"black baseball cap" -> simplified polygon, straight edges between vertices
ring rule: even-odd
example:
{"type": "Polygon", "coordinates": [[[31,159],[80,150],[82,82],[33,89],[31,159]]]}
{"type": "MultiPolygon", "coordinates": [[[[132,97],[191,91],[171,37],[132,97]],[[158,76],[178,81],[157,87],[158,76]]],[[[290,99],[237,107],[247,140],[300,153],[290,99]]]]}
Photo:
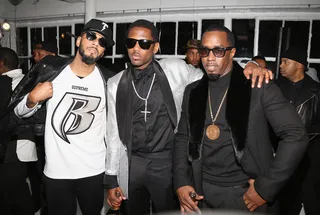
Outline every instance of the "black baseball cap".
{"type": "Polygon", "coordinates": [[[105,22],[101,20],[95,19],[91,19],[90,21],[86,23],[81,33],[81,35],[86,32],[91,31],[97,32],[101,34],[107,41],[107,47],[113,46],[115,44],[112,38],[113,36],[112,30],[111,30],[109,25],[105,22]]]}

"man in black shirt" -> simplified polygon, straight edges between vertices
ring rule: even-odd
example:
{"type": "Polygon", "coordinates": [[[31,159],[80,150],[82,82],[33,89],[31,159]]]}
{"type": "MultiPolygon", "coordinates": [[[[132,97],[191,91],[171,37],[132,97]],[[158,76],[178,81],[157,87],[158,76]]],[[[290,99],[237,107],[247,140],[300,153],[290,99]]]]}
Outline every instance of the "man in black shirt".
{"type": "Polygon", "coordinates": [[[222,26],[210,26],[202,36],[202,47],[198,50],[207,74],[202,79],[187,86],[183,100],[181,116],[174,143],[173,170],[174,186],[179,198],[181,210],[186,212],[199,211],[198,204],[200,200],[203,208],[216,208],[234,210],[246,210],[264,212],[269,211],[268,203],[275,201],[276,196],[292,174],[299,163],[307,146],[307,136],[303,125],[292,105],[283,97],[278,87],[273,82],[251,90],[251,83],[242,76],[243,69],[237,63],[233,63],[233,58],[236,52],[234,36],[230,30],[222,26]],[[277,156],[273,156],[272,146],[269,139],[269,133],[268,122],[282,139],[279,145],[277,156]],[[193,180],[187,175],[190,162],[193,170],[193,180]]]}
{"type": "Polygon", "coordinates": [[[305,73],[305,69],[307,66],[307,51],[298,47],[291,47],[282,54],[280,69],[281,76],[276,82],[282,91],[284,95],[292,104],[296,109],[306,128],[309,136],[310,141],[306,153],[305,157],[299,168],[290,181],[282,193],[283,200],[281,206],[281,214],[295,215],[300,213],[301,203],[303,203],[306,214],[319,214],[320,208],[320,176],[319,172],[320,166],[320,156],[319,158],[320,148],[320,84],[315,81],[305,73]]]}

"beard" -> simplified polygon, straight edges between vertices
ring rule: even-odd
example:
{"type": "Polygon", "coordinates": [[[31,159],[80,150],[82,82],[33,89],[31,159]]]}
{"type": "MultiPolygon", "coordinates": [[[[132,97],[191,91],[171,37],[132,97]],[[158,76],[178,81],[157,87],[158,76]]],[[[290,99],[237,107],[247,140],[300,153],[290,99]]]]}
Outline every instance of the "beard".
{"type": "Polygon", "coordinates": [[[80,43],[79,52],[79,53],[82,58],[82,60],[85,64],[90,65],[94,64],[103,56],[92,57],[85,54],[85,51],[81,44],[80,43]]]}
{"type": "Polygon", "coordinates": [[[210,82],[211,81],[217,81],[220,77],[222,75],[218,74],[207,74],[207,76],[210,82]]]}

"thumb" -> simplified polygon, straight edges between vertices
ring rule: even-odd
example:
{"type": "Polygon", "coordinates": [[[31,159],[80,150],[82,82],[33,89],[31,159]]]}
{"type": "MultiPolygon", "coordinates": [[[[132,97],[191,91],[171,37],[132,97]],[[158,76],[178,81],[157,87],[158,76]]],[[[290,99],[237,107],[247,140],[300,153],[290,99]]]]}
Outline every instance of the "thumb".
{"type": "Polygon", "coordinates": [[[196,196],[196,200],[201,200],[205,197],[197,194],[196,196]]]}
{"type": "Polygon", "coordinates": [[[253,185],[255,181],[254,179],[249,179],[248,182],[250,185],[253,185]]]}
{"type": "Polygon", "coordinates": [[[126,198],[123,193],[121,188],[120,188],[116,191],[120,193],[121,199],[126,200],[126,198]]]}

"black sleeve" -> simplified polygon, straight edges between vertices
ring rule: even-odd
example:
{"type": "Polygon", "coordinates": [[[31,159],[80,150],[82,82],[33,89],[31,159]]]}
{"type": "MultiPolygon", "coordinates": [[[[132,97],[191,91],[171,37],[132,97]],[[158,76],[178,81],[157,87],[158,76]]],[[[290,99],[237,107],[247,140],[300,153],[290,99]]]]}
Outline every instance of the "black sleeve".
{"type": "Polygon", "coordinates": [[[106,175],[105,173],[104,178],[104,182],[103,180],[104,186],[107,189],[112,189],[118,187],[119,187],[118,181],[117,180],[117,176],[115,175],[106,175]]]}
{"type": "Polygon", "coordinates": [[[178,126],[178,131],[175,135],[174,143],[173,156],[173,173],[174,189],[176,190],[180,187],[188,185],[192,187],[192,183],[188,174],[189,163],[188,162],[188,147],[189,135],[187,107],[188,107],[189,95],[190,89],[187,87],[185,91],[182,105],[182,109],[181,116],[178,126]]]}
{"type": "Polygon", "coordinates": [[[301,160],[304,155],[308,142],[307,134],[304,126],[294,107],[285,99],[280,90],[272,81],[270,84],[264,86],[262,90],[261,99],[265,116],[278,137],[280,137],[280,143],[279,141],[277,152],[275,157],[269,168],[258,177],[255,182],[255,188],[259,195],[267,201],[269,202],[273,201],[278,193],[295,171],[301,160]]]}

